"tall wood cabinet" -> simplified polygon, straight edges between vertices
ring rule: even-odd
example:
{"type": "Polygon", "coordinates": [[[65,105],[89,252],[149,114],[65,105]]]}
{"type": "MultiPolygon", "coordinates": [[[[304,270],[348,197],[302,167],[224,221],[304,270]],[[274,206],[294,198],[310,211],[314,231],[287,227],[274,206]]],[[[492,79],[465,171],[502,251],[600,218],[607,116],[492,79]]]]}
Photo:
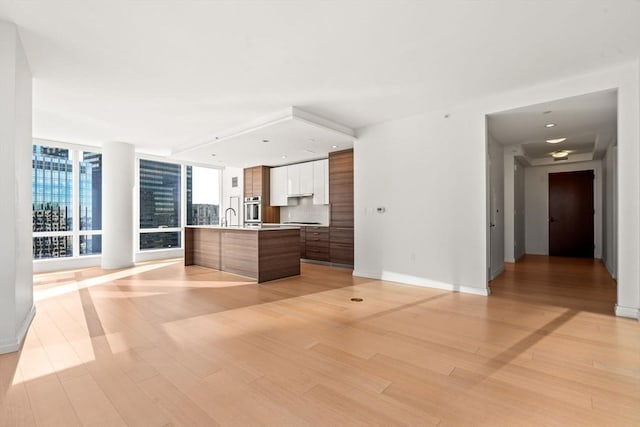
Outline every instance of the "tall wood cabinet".
{"type": "Polygon", "coordinates": [[[276,223],[280,222],[280,211],[279,207],[270,206],[270,168],[265,166],[258,166],[244,169],[244,197],[253,197],[257,196],[261,197],[262,222],[267,223],[276,223]]]}
{"type": "Polygon", "coordinates": [[[335,263],[353,265],[354,259],[354,201],[353,178],[353,149],[329,153],[329,191],[330,213],[329,248],[329,261],[335,263]]]}

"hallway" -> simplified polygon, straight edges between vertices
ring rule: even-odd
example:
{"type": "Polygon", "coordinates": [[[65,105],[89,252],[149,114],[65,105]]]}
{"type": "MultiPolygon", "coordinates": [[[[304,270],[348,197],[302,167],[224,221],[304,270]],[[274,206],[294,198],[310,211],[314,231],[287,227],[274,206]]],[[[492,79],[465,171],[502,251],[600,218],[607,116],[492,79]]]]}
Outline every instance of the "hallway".
{"type": "Polygon", "coordinates": [[[554,306],[571,309],[609,315],[614,316],[614,307],[616,303],[616,283],[611,277],[602,262],[598,259],[558,257],[553,257],[538,255],[526,255],[517,263],[505,263],[505,272],[489,283],[493,296],[552,307],[554,306]]]}

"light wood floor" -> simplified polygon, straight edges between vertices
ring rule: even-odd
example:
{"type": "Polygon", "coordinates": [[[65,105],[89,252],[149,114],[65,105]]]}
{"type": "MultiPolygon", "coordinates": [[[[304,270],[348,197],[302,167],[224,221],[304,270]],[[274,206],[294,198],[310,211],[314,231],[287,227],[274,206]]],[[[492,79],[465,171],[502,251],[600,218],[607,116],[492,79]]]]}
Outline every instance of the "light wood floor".
{"type": "Polygon", "coordinates": [[[494,295],[489,298],[351,277],[350,270],[303,264],[302,276],[256,285],[235,276],[198,267],[183,267],[181,260],[147,264],[118,272],[89,269],[34,276],[38,313],[21,352],[0,356],[0,426],[71,426],[78,425],[183,426],[427,425],[558,425],[640,425],[640,326],[637,321],[612,316],[616,287],[599,262],[528,257],[490,284],[494,295]]]}

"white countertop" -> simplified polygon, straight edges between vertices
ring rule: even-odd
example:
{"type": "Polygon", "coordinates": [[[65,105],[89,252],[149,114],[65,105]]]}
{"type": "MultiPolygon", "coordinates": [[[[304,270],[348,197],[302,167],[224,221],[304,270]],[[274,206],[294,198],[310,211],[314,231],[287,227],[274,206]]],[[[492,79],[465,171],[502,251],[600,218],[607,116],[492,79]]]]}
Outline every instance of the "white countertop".
{"type": "Polygon", "coordinates": [[[305,227],[329,227],[329,224],[317,224],[301,223],[290,222],[286,223],[267,223],[262,225],[271,226],[286,226],[305,227]]]}
{"type": "Polygon", "coordinates": [[[226,227],[215,225],[189,225],[184,228],[194,228],[213,229],[222,230],[245,231],[266,231],[281,230],[296,229],[300,229],[300,226],[293,225],[289,224],[286,225],[282,224],[263,224],[259,226],[224,226],[226,227]]]}

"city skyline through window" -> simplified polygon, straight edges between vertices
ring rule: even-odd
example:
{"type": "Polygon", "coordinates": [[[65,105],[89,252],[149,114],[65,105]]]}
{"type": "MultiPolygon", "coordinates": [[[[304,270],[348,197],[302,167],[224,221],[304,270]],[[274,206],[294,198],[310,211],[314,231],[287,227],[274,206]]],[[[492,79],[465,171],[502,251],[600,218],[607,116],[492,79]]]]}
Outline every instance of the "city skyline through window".
{"type": "Polygon", "coordinates": [[[81,255],[101,254],[101,191],[102,187],[101,170],[101,154],[69,149],[35,144],[32,150],[32,213],[33,259],[66,258],[81,255]],[[77,200],[74,200],[74,191],[78,191],[77,200]]]}
{"type": "Polygon", "coordinates": [[[180,229],[181,225],[181,164],[176,164],[140,159],[139,164],[139,249],[143,250],[181,247],[181,234],[180,229]]]}

